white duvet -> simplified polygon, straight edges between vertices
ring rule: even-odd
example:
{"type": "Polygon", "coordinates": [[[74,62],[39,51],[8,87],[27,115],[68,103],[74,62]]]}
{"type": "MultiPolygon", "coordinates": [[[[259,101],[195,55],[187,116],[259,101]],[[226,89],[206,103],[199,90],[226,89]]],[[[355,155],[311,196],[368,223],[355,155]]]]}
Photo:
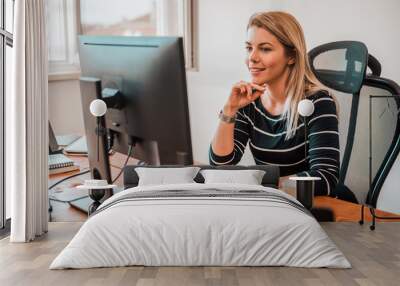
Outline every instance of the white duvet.
{"type": "Polygon", "coordinates": [[[262,190],[283,196],[298,203],[295,199],[278,190],[261,186],[230,184],[195,184],[188,184],[135,187],[116,194],[103,203],[99,208],[103,210],[89,218],[72,240],[50,265],[50,269],[106,267],[135,265],[156,266],[278,266],[351,268],[350,264],[314,218],[310,215],[288,204],[254,198],[165,198],[160,198],[115,202],[123,196],[136,192],[172,190],[202,190],[206,188],[216,188],[220,190],[262,190]]]}

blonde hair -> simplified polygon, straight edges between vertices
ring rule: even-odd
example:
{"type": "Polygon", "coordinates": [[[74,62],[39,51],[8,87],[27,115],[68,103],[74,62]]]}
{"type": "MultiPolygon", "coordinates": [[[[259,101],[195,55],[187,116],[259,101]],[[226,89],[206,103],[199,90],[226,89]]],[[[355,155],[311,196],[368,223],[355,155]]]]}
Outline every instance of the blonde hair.
{"type": "Polygon", "coordinates": [[[288,13],[276,11],[270,12],[261,12],[252,15],[248,23],[247,29],[253,26],[265,29],[274,35],[285,48],[286,55],[294,58],[294,64],[289,66],[289,74],[285,92],[286,96],[286,100],[282,116],[286,119],[286,126],[287,131],[285,139],[292,138],[295,134],[298,126],[299,116],[297,109],[299,102],[303,99],[319,90],[323,89],[322,84],[317,80],[310,67],[308,59],[304,35],[301,27],[295,17],[288,13]]]}

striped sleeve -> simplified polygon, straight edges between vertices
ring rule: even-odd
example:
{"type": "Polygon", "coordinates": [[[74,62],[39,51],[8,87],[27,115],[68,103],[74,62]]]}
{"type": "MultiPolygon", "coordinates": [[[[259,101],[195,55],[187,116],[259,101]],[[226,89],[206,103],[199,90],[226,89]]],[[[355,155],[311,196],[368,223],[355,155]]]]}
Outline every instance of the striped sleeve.
{"type": "Polygon", "coordinates": [[[308,151],[308,170],[297,174],[299,176],[314,176],[322,178],[315,183],[315,195],[323,195],[336,196],[335,191],[339,176],[340,158],[339,141],[338,120],[335,102],[332,97],[325,93],[321,93],[324,95],[313,100],[315,108],[315,112],[313,114],[308,120],[308,138],[309,142],[308,151]]]}
{"type": "Polygon", "coordinates": [[[220,156],[215,153],[212,148],[212,145],[210,145],[209,152],[209,159],[210,165],[235,165],[239,163],[242,157],[249,139],[250,129],[250,123],[246,114],[244,108],[243,108],[238,111],[236,119],[234,125],[234,147],[233,151],[229,154],[224,156],[220,156]]]}

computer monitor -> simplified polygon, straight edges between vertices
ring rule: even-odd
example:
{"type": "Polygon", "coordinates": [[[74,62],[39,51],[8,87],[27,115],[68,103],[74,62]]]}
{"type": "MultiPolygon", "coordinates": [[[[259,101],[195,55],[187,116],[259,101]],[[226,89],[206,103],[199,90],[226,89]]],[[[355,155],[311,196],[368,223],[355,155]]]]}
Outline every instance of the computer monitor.
{"type": "MultiPolygon", "coordinates": [[[[100,148],[106,149],[107,141],[111,142],[113,150],[127,154],[129,143],[135,142],[132,156],[153,165],[176,164],[193,165],[185,67],[182,37],[137,37],[115,36],[79,36],[79,49],[81,69],[81,92],[88,147],[89,159],[91,166],[96,164],[94,155],[97,138],[95,133],[96,125],[96,119],[89,113],[89,105],[92,100],[98,98],[102,99],[106,102],[108,109],[101,123],[108,131],[108,140],[106,135],[101,136],[100,148]]],[[[101,150],[101,161],[108,161],[108,150],[101,150]]],[[[109,174],[101,177],[109,179],[109,174]]]]}

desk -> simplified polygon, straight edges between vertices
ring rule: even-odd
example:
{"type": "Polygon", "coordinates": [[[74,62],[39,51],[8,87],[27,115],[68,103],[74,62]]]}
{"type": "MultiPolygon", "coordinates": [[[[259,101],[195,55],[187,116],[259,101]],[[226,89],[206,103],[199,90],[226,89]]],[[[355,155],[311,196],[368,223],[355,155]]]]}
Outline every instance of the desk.
{"type": "MultiPolygon", "coordinates": [[[[327,208],[332,209],[335,217],[335,221],[340,222],[357,222],[360,220],[361,210],[361,205],[349,202],[326,196],[315,196],[314,199],[314,207],[319,208],[327,208]]],[[[364,211],[364,219],[367,223],[372,221],[372,217],[370,213],[367,208],[364,211]]],[[[395,214],[377,210],[376,213],[379,216],[385,217],[396,216],[395,214]]],[[[287,193],[291,195],[295,196],[295,188],[284,188],[283,190],[287,193]]],[[[398,220],[390,220],[393,221],[400,221],[400,215],[398,220]]],[[[376,221],[386,221],[384,220],[376,219],[376,221]]]]}
{"type": "MultiPolygon", "coordinates": [[[[323,207],[332,209],[334,213],[336,221],[347,222],[358,222],[360,219],[360,211],[361,205],[325,196],[320,196],[314,198],[314,207],[323,207]]],[[[72,207],[68,203],[64,203],[52,201],[51,203],[53,207],[52,217],[52,221],[85,221],[88,215],[72,207]]],[[[115,153],[110,156],[111,174],[114,179],[120,171],[127,156],[119,153],[115,153]]],[[[90,178],[90,174],[86,174],[81,176],[73,178],[55,187],[56,188],[74,187],[79,184],[82,184],[84,180],[90,178]]],[[[74,171],[66,173],[58,174],[49,176],[49,186],[54,183],[68,176],[79,173],[80,171],[74,171]]],[[[89,165],[87,157],[81,156],[68,156],[73,160],[80,165],[81,171],[83,170],[89,167],[89,165]]],[[[367,209],[364,213],[364,217],[365,221],[370,221],[373,219],[367,209]]],[[[393,216],[393,214],[381,211],[376,211],[377,216],[393,216]]],[[[115,184],[123,187],[123,175],[121,175],[115,184]]],[[[127,165],[134,165],[138,162],[136,159],[130,158],[127,165]]],[[[292,195],[294,194],[294,189],[282,189],[286,192],[292,195]]],[[[378,218],[377,221],[381,221],[378,218]]]]}
{"type": "MultiPolygon", "coordinates": [[[[51,216],[53,222],[63,222],[67,221],[72,222],[85,221],[87,218],[87,214],[72,207],[67,203],[52,201],[51,202],[53,209],[51,216]]],[[[81,172],[89,168],[88,158],[85,156],[67,156],[76,162],[80,166],[80,170],[51,175],[49,176],[48,185],[49,186],[67,177],[81,172]]],[[[117,152],[109,156],[112,178],[115,178],[121,170],[126,159],[126,155],[117,152]]],[[[90,173],[73,178],[61,183],[54,188],[55,190],[65,188],[71,188],[84,183],[84,179],[90,179],[90,173]]],[[[115,183],[118,186],[123,186],[123,175],[121,175],[115,183]]],[[[128,165],[135,165],[139,161],[131,157],[128,161],[128,165]]]]}

